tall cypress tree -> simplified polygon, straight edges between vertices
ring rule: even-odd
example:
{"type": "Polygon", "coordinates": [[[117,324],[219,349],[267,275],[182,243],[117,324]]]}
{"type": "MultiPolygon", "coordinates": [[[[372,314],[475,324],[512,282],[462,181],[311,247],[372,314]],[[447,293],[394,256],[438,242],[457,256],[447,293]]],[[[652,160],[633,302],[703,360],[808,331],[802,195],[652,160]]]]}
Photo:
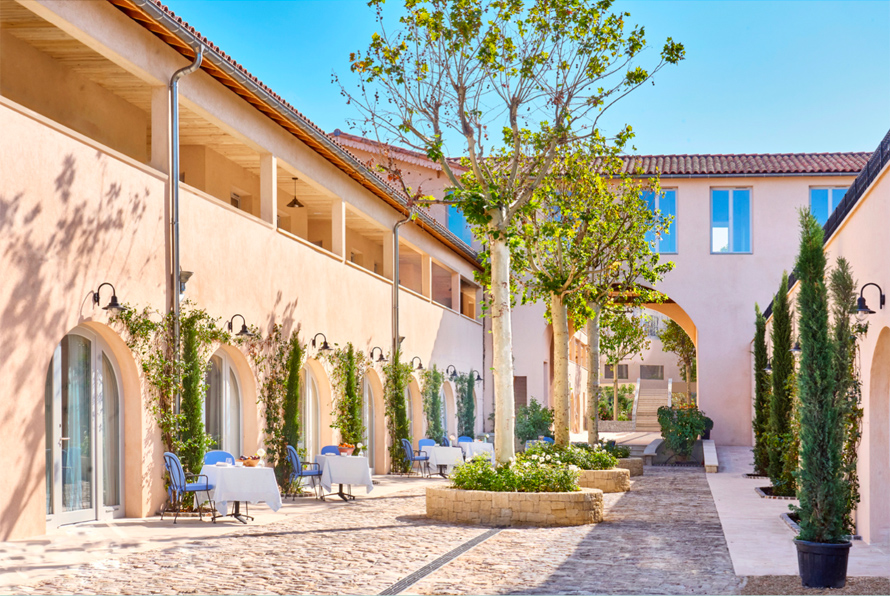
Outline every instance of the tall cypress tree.
{"type": "Polygon", "coordinates": [[[300,406],[299,401],[300,373],[303,362],[303,348],[299,341],[299,333],[294,333],[290,339],[289,354],[287,362],[287,369],[286,390],[283,402],[283,437],[286,443],[292,446],[296,449],[299,442],[300,432],[300,406]]]}
{"type": "Polygon", "coordinates": [[[779,291],[773,302],[772,341],[772,394],[770,398],[769,428],[770,436],[770,448],[768,473],[775,487],[781,489],[784,482],[782,477],[785,465],[783,454],[785,450],[783,442],[787,437],[790,429],[792,398],[792,393],[789,381],[793,371],[793,355],[790,351],[792,331],[790,307],[788,296],[788,274],[784,271],[779,291]]]}
{"type": "Polygon", "coordinates": [[[802,281],[798,298],[802,351],[798,381],[799,385],[800,453],[799,487],[801,540],[828,543],[842,542],[844,532],[843,524],[847,499],[843,473],[844,405],[837,391],[836,362],[836,347],[829,335],[828,312],[828,297],[825,282],[826,259],[823,250],[823,230],[809,210],[801,212],[801,244],[796,267],[802,281]]]}
{"type": "Polygon", "coordinates": [[[765,371],[768,361],[768,355],[766,341],[765,320],[757,304],[755,304],[755,328],[754,351],[755,385],[754,418],[753,425],[755,438],[754,453],[754,467],[757,474],[766,475],[769,464],[769,452],[768,444],[770,393],[771,382],[769,373],[765,371]]]}

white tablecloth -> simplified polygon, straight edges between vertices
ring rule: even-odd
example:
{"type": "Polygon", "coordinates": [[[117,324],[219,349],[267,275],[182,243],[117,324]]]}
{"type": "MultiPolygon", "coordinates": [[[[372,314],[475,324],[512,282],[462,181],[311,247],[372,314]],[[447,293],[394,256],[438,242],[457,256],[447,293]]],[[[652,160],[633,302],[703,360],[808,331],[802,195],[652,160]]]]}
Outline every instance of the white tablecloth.
{"type": "Polygon", "coordinates": [[[362,456],[318,455],[315,460],[322,472],[321,479],[322,488],[331,493],[331,486],[335,484],[354,485],[365,486],[368,494],[373,490],[373,484],[370,472],[368,457],[362,456]]]}
{"type": "Polygon", "coordinates": [[[447,466],[446,473],[450,473],[453,466],[463,463],[463,451],[459,448],[455,447],[433,446],[426,446],[421,450],[429,456],[429,465],[432,472],[436,474],[439,465],[447,466]]]}
{"type": "Polygon", "coordinates": [[[218,512],[223,515],[228,514],[228,502],[239,501],[253,503],[264,502],[274,511],[279,510],[282,504],[280,494],[273,469],[262,467],[222,467],[214,465],[204,465],[200,473],[207,476],[210,483],[216,487],[211,491],[211,497],[214,501],[218,512]]]}
{"type": "Polygon", "coordinates": [[[464,456],[468,459],[480,454],[489,454],[489,457],[493,457],[493,443],[479,442],[473,441],[475,442],[463,442],[459,443],[460,448],[463,450],[464,456]]]}

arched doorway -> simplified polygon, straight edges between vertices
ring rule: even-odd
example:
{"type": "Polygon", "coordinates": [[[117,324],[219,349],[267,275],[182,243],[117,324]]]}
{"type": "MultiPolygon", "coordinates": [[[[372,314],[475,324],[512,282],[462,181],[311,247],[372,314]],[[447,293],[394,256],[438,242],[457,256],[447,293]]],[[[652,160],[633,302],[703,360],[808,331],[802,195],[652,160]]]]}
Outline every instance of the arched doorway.
{"type": "Polygon", "coordinates": [[[220,349],[210,358],[209,367],[206,377],[206,389],[204,409],[206,432],[211,436],[215,449],[227,451],[237,457],[242,454],[243,438],[242,403],[242,392],[240,380],[231,358],[224,350],[220,349]]]}
{"type": "Polygon", "coordinates": [[[864,416],[863,448],[860,452],[864,457],[860,464],[861,485],[863,490],[861,507],[864,511],[859,520],[859,531],[870,544],[890,544],[890,501],[885,497],[890,491],[890,464],[887,457],[890,452],[890,327],[883,327],[876,342],[871,363],[868,392],[864,400],[864,416]]]}
{"type": "Polygon", "coordinates": [[[445,420],[443,426],[447,436],[456,435],[457,431],[457,413],[454,388],[453,382],[449,381],[445,381],[442,386],[443,388],[443,409],[445,420]]]}
{"type": "Polygon", "coordinates": [[[301,376],[301,410],[300,414],[301,428],[299,447],[304,449],[309,461],[314,461],[314,456],[321,451],[321,415],[319,387],[315,372],[307,365],[303,370],[301,376]]]}
{"type": "Polygon", "coordinates": [[[413,439],[413,443],[416,447],[418,441],[425,436],[426,428],[422,396],[417,378],[413,375],[406,388],[406,405],[409,418],[409,434],[413,439]]]}
{"type": "Polygon", "coordinates": [[[366,374],[363,380],[363,400],[362,405],[363,423],[365,430],[364,444],[365,448],[364,453],[369,455],[369,465],[373,475],[375,468],[374,455],[376,451],[375,412],[373,391],[369,377],[366,374]]]}
{"type": "Polygon", "coordinates": [[[110,348],[97,334],[84,327],[78,327],[65,336],[55,349],[47,371],[45,387],[46,453],[46,512],[51,526],[77,522],[123,516],[122,405],[121,374],[110,348]]]}

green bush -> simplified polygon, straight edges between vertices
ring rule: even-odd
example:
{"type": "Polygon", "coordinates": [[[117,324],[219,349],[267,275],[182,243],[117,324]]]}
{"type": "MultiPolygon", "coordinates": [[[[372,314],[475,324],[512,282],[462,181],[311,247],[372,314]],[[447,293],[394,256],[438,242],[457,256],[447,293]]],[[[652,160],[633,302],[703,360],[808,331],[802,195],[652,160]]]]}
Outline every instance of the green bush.
{"type": "Polygon", "coordinates": [[[626,446],[616,445],[604,440],[600,440],[597,445],[592,447],[586,443],[576,443],[574,444],[580,447],[590,449],[594,449],[598,448],[607,452],[616,458],[626,458],[630,457],[631,449],[626,446]]]}
{"type": "MultiPolygon", "coordinates": [[[[618,401],[619,405],[618,420],[623,421],[632,420],[633,398],[636,389],[634,385],[625,384],[618,387],[618,401]]],[[[598,411],[600,420],[613,420],[613,387],[599,387],[599,406],[598,411]]]]}
{"type": "Polygon", "coordinates": [[[450,477],[454,489],[502,492],[574,492],[580,490],[578,483],[578,468],[557,462],[551,455],[535,455],[519,454],[514,461],[503,464],[492,465],[485,456],[477,456],[454,468],[450,477]]]}
{"type": "Polygon", "coordinates": [[[583,470],[602,470],[615,468],[618,464],[617,458],[608,452],[597,447],[582,446],[573,444],[566,447],[561,447],[544,443],[538,443],[528,448],[525,452],[525,457],[540,456],[549,456],[553,462],[568,465],[573,465],[583,470]]]}
{"type": "Polygon", "coordinates": [[[673,453],[679,457],[684,458],[690,455],[697,439],[706,431],[706,418],[703,412],[694,407],[674,408],[666,406],[661,406],[657,413],[662,432],[662,436],[668,448],[673,453]]]}
{"type": "Polygon", "coordinates": [[[536,439],[540,436],[552,437],[551,427],[553,422],[553,410],[542,406],[532,397],[530,405],[526,406],[519,406],[516,411],[515,433],[517,438],[523,442],[536,439]]]}

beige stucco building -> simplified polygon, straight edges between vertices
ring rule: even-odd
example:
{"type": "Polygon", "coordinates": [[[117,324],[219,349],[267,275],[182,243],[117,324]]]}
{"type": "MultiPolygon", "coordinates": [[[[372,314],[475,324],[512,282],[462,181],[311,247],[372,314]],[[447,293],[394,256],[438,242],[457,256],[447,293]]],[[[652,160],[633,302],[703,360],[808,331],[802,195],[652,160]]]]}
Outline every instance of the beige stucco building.
{"type": "MultiPolygon", "coordinates": [[[[400,334],[405,357],[482,376],[476,387],[477,432],[485,432],[493,406],[489,340],[479,306],[483,295],[473,276],[480,264],[459,212],[434,206],[400,228],[397,262],[393,229],[409,213],[403,195],[368,167],[374,146],[348,134],[323,132],[224,53],[152,0],[0,0],[0,251],[5,275],[0,280],[0,328],[7,350],[0,358],[0,443],[11,482],[0,483],[0,540],[36,535],[55,525],[105,517],[152,515],[164,501],[162,445],[137,362],[105,310],[111,288],[103,287],[96,305],[92,294],[107,281],[122,302],[166,312],[180,288],[173,288],[168,165],[171,145],[170,77],[205,46],[202,68],[180,81],[179,167],[181,269],[193,273],[182,295],[192,303],[226,322],[237,314],[266,333],[277,323],[309,340],[321,332],[330,343],[390,351],[394,263],[399,263],[400,334]]],[[[803,154],[755,156],[649,156],[638,161],[647,176],[658,172],[668,193],[655,206],[676,215],[670,241],[659,248],[676,266],[659,287],[671,301],[650,307],[682,324],[698,346],[699,404],[715,421],[714,438],[722,444],[747,445],[751,442],[750,347],[754,301],[767,302],[796,251],[796,209],[811,202],[850,186],[869,154],[803,154]]],[[[217,432],[230,450],[251,453],[263,443],[256,373],[248,356],[237,346],[219,345],[212,357],[217,432]]],[[[516,403],[550,402],[552,337],[539,304],[517,307],[514,317],[516,403]]],[[[332,391],[329,371],[310,344],[303,389],[304,445],[310,452],[339,439],[330,426],[332,391]]],[[[381,370],[377,366],[367,375],[365,417],[375,473],[388,470],[381,370]]],[[[583,432],[586,407],[586,335],[578,331],[571,345],[572,431],[583,432]]],[[[877,429],[868,431],[869,492],[888,485],[886,389],[877,429]]],[[[446,179],[425,157],[403,151],[398,156],[433,194],[445,191],[446,179]]],[[[870,331],[872,353],[885,354],[869,382],[883,386],[890,330],[870,331]]],[[[419,378],[413,379],[409,395],[414,441],[424,434],[419,378]]],[[[856,259],[865,259],[867,230],[851,233],[841,245],[856,259]]],[[[447,381],[444,390],[448,431],[455,432],[455,388],[447,381]]],[[[885,528],[886,508],[869,518],[873,528],[885,528]]],[[[861,225],[879,225],[870,216],[861,225]]]]}

